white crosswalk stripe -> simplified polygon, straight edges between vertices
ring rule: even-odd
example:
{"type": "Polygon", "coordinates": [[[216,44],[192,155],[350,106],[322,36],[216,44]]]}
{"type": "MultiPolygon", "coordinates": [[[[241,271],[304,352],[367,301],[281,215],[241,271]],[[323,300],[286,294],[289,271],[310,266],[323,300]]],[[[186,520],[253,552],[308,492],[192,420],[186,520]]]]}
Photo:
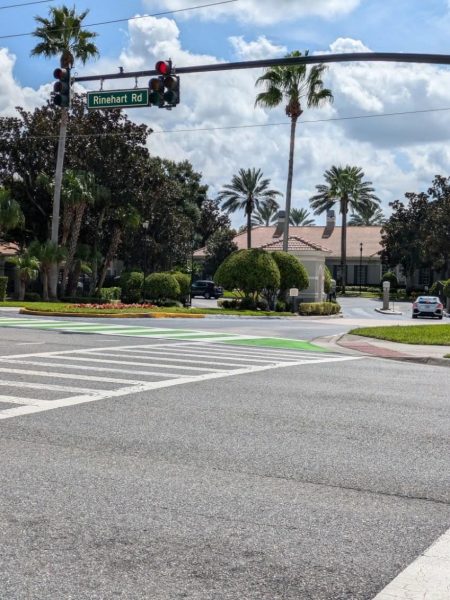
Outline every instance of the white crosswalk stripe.
{"type": "Polygon", "coordinates": [[[156,343],[47,352],[39,352],[0,357],[0,404],[0,420],[101,400],[117,398],[144,392],[148,394],[157,389],[280,368],[355,360],[360,358],[335,354],[243,346],[211,346],[208,342],[186,341],[174,342],[156,343]],[[34,390],[38,397],[33,397],[34,390]]]}

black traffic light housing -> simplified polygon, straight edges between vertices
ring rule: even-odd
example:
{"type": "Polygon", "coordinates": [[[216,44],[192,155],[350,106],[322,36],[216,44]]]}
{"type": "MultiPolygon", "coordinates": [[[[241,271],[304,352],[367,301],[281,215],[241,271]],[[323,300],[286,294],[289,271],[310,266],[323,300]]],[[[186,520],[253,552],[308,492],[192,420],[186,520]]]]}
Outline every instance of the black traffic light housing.
{"type": "Polygon", "coordinates": [[[53,105],[66,108],[70,107],[71,97],[71,70],[68,68],[58,68],[54,70],[53,77],[58,80],[54,83],[53,92],[53,105]]]}
{"type": "Polygon", "coordinates": [[[170,109],[180,103],[180,79],[175,73],[171,60],[168,61],[158,61],[155,66],[155,69],[159,75],[155,78],[152,78],[149,83],[150,93],[150,104],[162,108],[170,109]]]}

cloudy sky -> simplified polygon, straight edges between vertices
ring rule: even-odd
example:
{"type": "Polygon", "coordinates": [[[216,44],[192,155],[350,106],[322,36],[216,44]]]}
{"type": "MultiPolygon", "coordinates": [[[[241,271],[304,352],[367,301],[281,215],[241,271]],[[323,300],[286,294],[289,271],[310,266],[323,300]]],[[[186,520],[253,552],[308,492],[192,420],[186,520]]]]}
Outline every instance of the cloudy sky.
{"type": "MultiPolygon", "coordinates": [[[[200,9],[184,10],[216,0],[87,0],[76,3],[77,10],[91,8],[86,23],[124,19],[114,24],[91,26],[99,35],[100,61],[76,67],[79,74],[116,72],[120,65],[127,71],[153,68],[156,60],[171,58],[178,67],[226,61],[280,57],[295,49],[318,53],[368,51],[448,53],[450,35],[450,1],[446,0],[288,0],[240,0],[200,9]],[[178,11],[171,14],[150,16],[167,11],[178,11]]],[[[443,66],[374,63],[331,64],[325,78],[335,97],[333,105],[304,113],[298,129],[293,200],[294,207],[308,207],[308,200],[329,166],[349,163],[362,167],[376,189],[386,211],[390,201],[403,196],[404,192],[426,190],[435,174],[450,175],[450,70],[443,66]],[[429,111],[400,116],[380,116],[390,112],[429,111]]],[[[130,118],[150,125],[155,132],[148,141],[151,153],[177,160],[188,158],[210,186],[212,195],[241,168],[260,167],[276,188],[285,192],[289,138],[289,129],[283,107],[270,111],[254,108],[255,80],[262,73],[250,70],[182,76],[182,103],[171,112],[154,108],[129,110],[130,118]]],[[[51,89],[52,73],[57,61],[38,60],[29,56],[35,40],[29,35],[6,37],[33,31],[35,14],[45,15],[53,1],[12,8],[6,6],[32,0],[0,0],[0,115],[12,115],[17,104],[31,109],[45,101],[51,89]]],[[[109,82],[105,89],[135,86],[133,82],[109,82]]],[[[144,88],[149,81],[142,79],[138,84],[144,88]]],[[[236,226],[244,218],[235,217],[236,226]]]]}

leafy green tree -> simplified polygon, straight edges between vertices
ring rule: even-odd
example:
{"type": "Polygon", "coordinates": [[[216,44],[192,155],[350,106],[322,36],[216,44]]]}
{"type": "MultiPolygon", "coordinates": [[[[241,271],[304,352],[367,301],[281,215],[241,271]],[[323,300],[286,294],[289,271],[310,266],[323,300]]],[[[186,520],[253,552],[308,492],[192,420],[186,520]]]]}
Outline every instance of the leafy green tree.
{"type": "Polygon", "coordinates": [[[23,225],[24,221],[24,216],[18,203],[11,196],[9,190],[0,188],[0,237],[4,231],[5,232],[16,228],[23,225]]]}
{"type": "Polygon", "coordinates": [[[391,204],[392,214],[383,225],[381,242],[383,249],[381,255],[382,261],[393,268],[400,264],[407,279],[407,288],[410,290],[414,273],[419,268],[427,266],[428,256],[428,249],[426,243],[426,236],[427,232],[426,225],[430,210],[430,203],[428,197],[425,193],[405,193],[407,203],[397,200],[391,204]]]}
{"type": "MultiPolygon", "coordinates": [[[[99,51],[93,40],[98,34],[90,32],[83,28],[83,22],[90,11],[86,10],[77,15],[75,8],[71,9],[65,6],[49,8],[49,18],[37,16],[35,19],[38,26],[32,34],[40,40],[31,51],[31,56],[42,56],[50,58],[60,55],[60,64],[62,68],[73,68],[75,60],[79,60],[83,65],[90,59],[98,57],[99,51]]],[[[52,234],[51,239],[54,243],[58,243],[59,214],[65,144],[69,115],[68,107],[61,107],[61,114],[57,164],[55,179],[53,207],[52,234]]],[[[55,265],[51,271],[50,289],[52,297],[56,297],[57,291],[57,270],[55,265]]]]}
{"type": "Polygon", "coordinates": [[[348,225],[353,226],[382,226],[385,220],[385,216],[382,210],[378,206],[374,204],[375,205],[368,205],[367,207],[363,207],[359,210],[353,213],[349,220],[348,225]]]}
{"type": "Polygon", "coordinates": [[[383,286],[383,282],[389,282],[390,284],[390,289],[393,290],[397,290],[398,286],[398,279],[395,273],[391,271],[387,271],[382,277],[381,282],[381,289],[383,286]]]}
{"type": "Polygon", "coordinates": [[[219,267],[214,277],[214,281],[228,290],[238,289],[245,297],[250,297],[255,301],[264,290],[272,290],[279,289],[281,279],[280,272],[276,263],[271,254],[261,249],[249,249],[238,251],[229,256],[219,267]]]}
{"type": "Polygon", "coordinates": [[[35,279],[38,273],[39,267],[40,265],[39,260],[28,252],[24,252],[16,256],[8,258],[8,262],[14,265],[18,271],[19,279],[19,301],[23,301],[25,297],[26,288],[30,280],[35,279]]]}
{"type": "Polygon", "coordinates": [[[432,185],[429,189],[427,194],[430,202],[428,214],[424,226],[424,239],[427,257],[434,270],[440,272],[442,280],[450,277],[450,178],[437,175],[433,181],[432,185]]]}
{"type": "Polygon", "coordinates": [[[315,220],[310,218],[310,213],[306,209],[302,208],[298,209],[293,207],[290,212],[290,218],[289,216],[290,225],[297,226],[311,226],[315,224],[315,220]]]}
{"type": "Polygon", "coordinates": [[[233,229],[219,229],[209,238],[206,244],[204,271],[210,276],[214,275],[218,268],[229,255],[238,250],[238,247],[234,240],[236,233],[233,229]]]}
{"type": "Polygon", "coordinates": [[[262,203],[254,210],[252,218],[252,226],[265,226],[267,227],[274,224],[276,222],[279,209],[279,205],[275,200],[270,202],[262,203]]]}
{"type": "Polygon", "coordinates": [[[81,274],[90,275],[92,278],[93,270],[92,265],[94,261],[97,262],[97,258],[95,255],[93,247],[87,244],[78,244],[73,261],[73,267],[69,279],[67,291],[67,296],[72,296],[76,295],[78,284],[81,274]]]}
{"type": "MultiPolygon", "coordinates": [[[[291,122],[290,145],[285,212],[287,216],[291,214],[291,203],[293,176],[296,129],[298,121],[303,112],[303,107],[316,108],[328,102],[333,102],[333,96],[331,90],[324,87],[323,78],[326,68],[322,63],[309,67],[305,65],[298,65],[286,67],[276,67],[270,68],[257,80],[256,85],[265,85],[265,91],[258,94],[255,104],[270,108],[275,108],[286,101],[285,111],[291,122]]],[[[289,227],[289,219],[286,219],[283,243],[283,250],[287,251],[288,247],[289,227]]],[[[303,54],[297,50],[287,55],[287,57],[299,57],[303,54]]],[[[306,51],[303,55],[307,56],[310,52],[306,51]]]]}
{"type": "Polygon", "coordinates": [[[50,241],[42,243],[35,241],[30,244],[28,251],[29,255],[37,259],[39,263],[39,269],[41,273],[42,285],[42,297],[44,301],[49,301],[49,283],[50,271],[53,264],[59,264],[66,258],[67,254],[66,249],[50,241]]]}
{"type": "Polygon", "coordinates": [[[341,280],[342,290],[345,294],[346,280],[346,272],[347,258],[346,253],[347,231],[347,217],[349,209],[355,212],[365,210],[379,204],[379,200],[376,196],[371,182],[364,180],[365,175],[361,168],[347,165],[346,167],[338,167],[334,166],[324,174],[325,184],[316,185],[317,194],[309,200],[315,214],[320,214],[333,208],[338,203],[342,217],[341,242],[341,280]]]}
{"type": "Polygon", "coordinates": [[[252,213],[262,204],[273,202],[280,193],[275,190],[270,188],[270,179],[263,178],[263,174],[260,169],[240,169],[238,175],[233,176],[231,184],[225,185],[217,197],[222,203],[222,207],[229,213],[233,213],[239,210],[244,210],[247,220],[247,247],[251,249],[252,213]]]}
{"type": "Polygon", "coordinates": [[[275,251],[270,254],[276,263],[280,272],[280,295],[284,296],[290,288],[297,288],[301,290],[307,289],[309,285],[309,277],[304,265],[300,262],[298,258],[288,253],[280,251],[275,251]]]}

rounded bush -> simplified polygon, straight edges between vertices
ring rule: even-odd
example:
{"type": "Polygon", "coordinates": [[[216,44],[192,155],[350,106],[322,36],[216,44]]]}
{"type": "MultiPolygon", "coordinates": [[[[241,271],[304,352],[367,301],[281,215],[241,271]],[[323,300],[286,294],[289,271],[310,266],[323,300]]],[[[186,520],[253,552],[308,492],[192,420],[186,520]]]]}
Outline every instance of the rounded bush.
{"type": "Polygon", "coordinates": [[[155,301],[161,301],[171,299],[175,299],[179,297],[181,292],[177,279],[172,274],[166,273],[154,273],[146,277],[144,284],[144,289],[145,297],[155,301]]]}
{"type": "Polygon", "coordinates": [[[294,256],[286,252],[281,251],[271,252],[271,255],[277,265],[280,272],[280,284],[279,288],[282,293],[286,292],[291,288],[297,288],[301,290],[307,289],[309,285],[309,279],[307,271],[301,262],[294,256]]]}
{"type": "Polygon", "coordinates": [[[383,282],[385,281],[389,281],[390,283],[390,289],[393,290],[397,289],[398,285],[398,280],[396,275],[394,272],[388,271],[383,276],[381,280],[381,287],[383,287],[383,282]]]}
{"type": "Polygon", "coordinates": [[[214,277],[214,281],[218,284],[229,290],[237,289],[243,292],[245,296],[256,296],[264,290],[272,290],[279,289],[281,278],[279,269],[275,261],[269,253],[260,249],[247,249],[238,251],[232,254],[221,264],[214,277]]]}
{"type": "Polygon", "coordinates": [[[183,300],[187,298],[190,294],[191,280],[191,276],[181,272],[173,272],[172,275],[177,281],[180,288],[180,298],[183,300]]]}
{"type": "Polygon", "coordinates": [[[121,296],[122,301],[126,303],[139,303],[142,299],[142,293],[144,281],[144,273],[137,271],[131,272],[122,272],[120,279],[119,284],[122,291],[121,296]]]}

